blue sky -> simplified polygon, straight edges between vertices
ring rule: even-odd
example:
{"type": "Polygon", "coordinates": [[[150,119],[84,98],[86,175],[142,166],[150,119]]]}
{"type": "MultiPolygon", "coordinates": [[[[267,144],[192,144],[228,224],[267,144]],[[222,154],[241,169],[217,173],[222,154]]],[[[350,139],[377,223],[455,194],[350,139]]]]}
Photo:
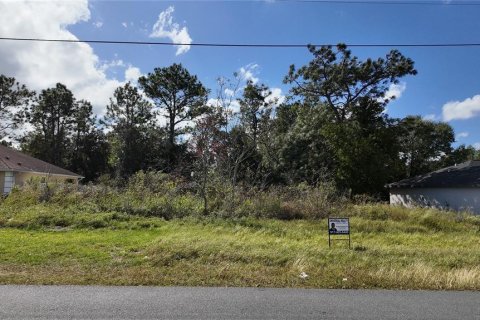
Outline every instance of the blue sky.
{"type": "MultiPolygon", "coordinates": [[[[0,2],[0,36],[5,37],[23,37],[182,42],[253,43],[469,43],[480,42],[480,6],[454,6],[444,2],[437,6],[340,4],[264,1],[195,1],[184,2],[148,1],[126,1],[10,2],[0,2]]],[[[308,62],[312,56],[306,49],[224,48],[113,45],[91,44],[8,43],[4,41],[0,47],[0,72],[14,77],[37,90],[50,86],[59,80],[70,87],[78,97],[90,99],[94,104],[96,112],[101,114],[114,88],[126,81],[153,70],[176,62],[183,64],[214,92],[216,88],[215,79],[219,76],[231,76],[234,71],[243,71],[244,75],[264,83],[275,89],[276,97],[287,95],[289,88],[281,82],[291,63],[299,66],[308,62]]],[[[395,118],[413,114],[431,119],[447,121],[454,127],[458,142],[480,146],[480,47],[457,48],[398,48],[402,53],[415,61],[418,75],[404,78],[395,90],[399,98],[388,105],[388,113],[395,118]]],[[[390,48],[352,48],[353,54],[361,58],[385,56],[390,48]]]]}

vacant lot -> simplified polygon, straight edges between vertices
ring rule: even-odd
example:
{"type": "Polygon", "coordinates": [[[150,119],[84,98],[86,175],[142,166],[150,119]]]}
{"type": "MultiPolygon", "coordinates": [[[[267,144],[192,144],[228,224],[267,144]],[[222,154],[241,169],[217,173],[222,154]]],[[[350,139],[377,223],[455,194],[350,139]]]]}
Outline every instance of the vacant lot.
{"type": "Polygon", "coordinates": [[[14,213],[0,210],[0,284],[86,284],[141,285],[238,286],[343,288],[458,289],[480,290],[480,218],[471,216],[446,213],[423,209],[409,210],[379,205],[349,206],[343,214],[351,217],[352,249],[348,249],[345,242],[335,242],[333,248],[328,248],[326,219],[285,221],[247,217],[241,218],[188,218],[165,220],[159,218],[131,216],[114,213],[76,214],[72,212],[62,213],[59,223],[55,223],[58,209],[44,205],[36,205],[14,213]],[[304,272],[308,277],[299,277],[304,272]]]}

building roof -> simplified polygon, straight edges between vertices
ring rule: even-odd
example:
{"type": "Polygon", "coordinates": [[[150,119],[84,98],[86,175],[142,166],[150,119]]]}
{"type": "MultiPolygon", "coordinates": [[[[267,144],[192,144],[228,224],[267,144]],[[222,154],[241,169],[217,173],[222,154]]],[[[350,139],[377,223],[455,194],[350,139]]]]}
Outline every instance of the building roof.
{"type": "Polygon", "coordinates": [[[448,167],[426,174],[403,180],[386,185],[390,188],[471,188],[480,187],[480,160],[472,160],[456,165],[448,167]]]}
{"type": "Polygon", "coordinates": [[[44,173],[54,175],[70,176],[73,178],[81,178],[83,177],[70,171],[48,163],[15,150],[6,146],[0,145],[0,171],[32,172],[33,173],[44,173]]]}

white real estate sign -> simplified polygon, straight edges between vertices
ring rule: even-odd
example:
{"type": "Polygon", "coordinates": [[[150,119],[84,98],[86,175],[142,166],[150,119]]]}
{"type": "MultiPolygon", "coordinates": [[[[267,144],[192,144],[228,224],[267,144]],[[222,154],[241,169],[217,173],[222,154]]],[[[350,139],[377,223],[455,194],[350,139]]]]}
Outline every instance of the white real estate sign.
{"type": "Polygon", "coordinates": [[[349,223],[349,219],[347,218],[328,218],[328,226],[329,234],[332,235],[337,235],[350,234],[349,223]]]}

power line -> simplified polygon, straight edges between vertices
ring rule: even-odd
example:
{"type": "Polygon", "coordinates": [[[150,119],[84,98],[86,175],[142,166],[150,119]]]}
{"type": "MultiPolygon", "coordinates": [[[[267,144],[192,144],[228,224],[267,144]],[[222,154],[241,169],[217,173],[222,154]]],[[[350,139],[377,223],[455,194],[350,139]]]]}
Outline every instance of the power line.
{"type": "Polygon", "coordinates": [[[275,0],[281,2],[293,2],[314,3],[337,4],[350,4],[373,5],[416,5],[427,6],[431,5],[436,6],[480,6],[480,2],[464,1],[460,1],[456,2],[452,1],[364,1],[360,0],[358,1],[350,0],[275,0]]]}
{"type": "MultiPolygon", "coordinates": [[[[379,1],[371,0],[301,0],[273,0],[270,2],[275,2],[284,3],[288,2],[293,3],[307,3],[330,4],[343,4],[366,5],[409,5],[432,6],[480,6],[480,2],[476,1],[447,0],[437,1],[419,1],[411,0],[413,1],[403,0],[398,1],[392,0],[393,1],[377,0],[379,1]]],[[[265,2],[268,0],[176,0],[172,2],[221,2],[226,3],[230,2],[234,3],[245,2],[265,2]]],[[[161,0],[159,1],[166,2],[171,2],[173,1],[161,0]]]]}
{"type": "MultiPolygon", "coordinates": [[[[266,44],[244,43],[177,43],[165,42],[143,41],[128,41],[106,40],[90,40],[68,39],[52,39],[30,38],[6,37],[0,37],[0,40],[11,41],[49,42],[60,43],[80,43],[103,44],[139,45],[181,46],[187,46],[185,45],[201,47],[233,47],[256,48],[306,48],[309,44],[266,44]]],[[[377,44],[369,43],[359,44],[357,43],[345,44],[349,47],[423,47],[427,48],[436,47],[480,47],[480,43],[475,43],[470,43],[393,43],[377,44]]],[[[325,46],[334,46],[337,44],[310,44],[316,47],[325,46]]]]}

